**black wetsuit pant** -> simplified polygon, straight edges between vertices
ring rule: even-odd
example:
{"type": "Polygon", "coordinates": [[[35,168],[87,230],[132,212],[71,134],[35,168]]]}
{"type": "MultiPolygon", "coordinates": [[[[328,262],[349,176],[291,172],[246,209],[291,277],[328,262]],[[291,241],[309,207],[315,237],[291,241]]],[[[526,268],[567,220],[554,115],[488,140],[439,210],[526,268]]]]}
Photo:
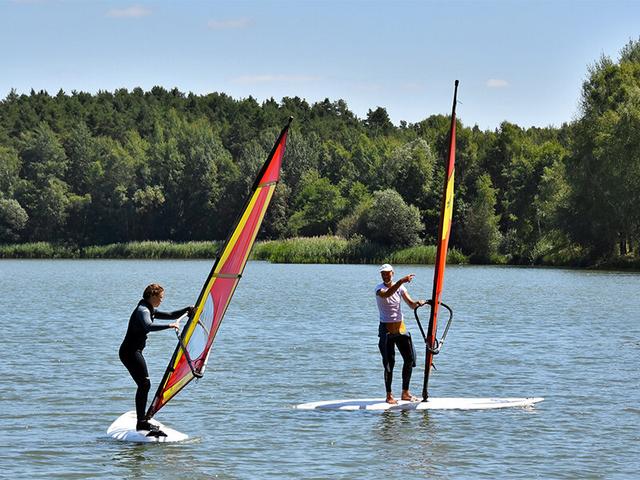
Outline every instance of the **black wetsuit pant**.
{"type": "Polygon", "coordinates": [[[384,369],[384,377],[386,392],[391,394],[392,388],[393,371],[395,363],[395,347],[397,347],[403,358],[402,381],[402,390],[409,390],[410,381],[413,367],[415,367],[415,362],[416,356],[411,337],[410,332],[393,334],[388,333],[384,323],[380,323],[379,332],[379,348],[382,358],[384,369]]]}
{"type": "Polygon", "coordinates": [[[151,386],[147,366],[141,350],[131,350],[120,348],[119,352],[119,356],[122,362],[127,369],[137,385],[138,386],[135,398],[136,411],[138,423],[145,420],[145,413],[148,395],[151,386]]]}

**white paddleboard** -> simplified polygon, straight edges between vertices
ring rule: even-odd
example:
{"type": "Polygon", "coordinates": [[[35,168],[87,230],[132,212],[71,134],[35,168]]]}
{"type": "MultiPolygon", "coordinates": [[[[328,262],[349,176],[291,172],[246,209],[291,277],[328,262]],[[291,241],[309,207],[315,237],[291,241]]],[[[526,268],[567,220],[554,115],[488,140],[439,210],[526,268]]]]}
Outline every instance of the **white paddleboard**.
{"type": "Polygon", "coordinates": [[[351,399],[322,401],[300,404],[295,406],[296,409],[307,410],[480,410],[517,407],[529,407],[544,400],[540,397],[516,398],[430,398],[425,402],[412,402],[399,399],[397,404],[388,404],[384,398],[351,399]]]}
{"type": "Polygon", "coordinates": [[[184,434],[164,425],[155,419],[150,419],[150,423],[159,427],[167,436],[165,437],[147,436],[148,431],[137,431],[136,428],[137,419],[135,411],[130,411],[117,418],[110,426],[107,431],[108,435],[116,440],[140,443],[159,443],[178,442],[188,439],[188,435],[184,434]]]}

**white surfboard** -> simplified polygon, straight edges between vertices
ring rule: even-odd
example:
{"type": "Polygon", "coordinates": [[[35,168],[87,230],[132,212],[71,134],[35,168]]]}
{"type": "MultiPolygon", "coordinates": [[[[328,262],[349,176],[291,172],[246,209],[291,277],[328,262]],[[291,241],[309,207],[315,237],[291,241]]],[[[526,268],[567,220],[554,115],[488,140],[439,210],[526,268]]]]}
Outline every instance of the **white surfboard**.
{"type": "Polygon", "coordinates": [[[117,418],[110,426],[107,431],[108,435],[116,440],[140,443],[163,443],[184,441],[188,439],[188,435],[177,431],[169,427],[154,419],[148,421],[152,424],[157,426],[167,435],[166,437],[148,436],[148,431],[136,431],[137,416],[135,411],[129,411],[117,418]]]}
{"type": "Polygon", "coordinates": [[[398,399],[398,404],[388,404],[384,398],[351,399],[322,401],[300,404],[295,406],[296,409],[307,410],[482,410],[515,407],[529,407],[544,400],[540,397],[516,398],[445,398],[437,398],[433,397],[426,402],[412,402],[398,399]]]}

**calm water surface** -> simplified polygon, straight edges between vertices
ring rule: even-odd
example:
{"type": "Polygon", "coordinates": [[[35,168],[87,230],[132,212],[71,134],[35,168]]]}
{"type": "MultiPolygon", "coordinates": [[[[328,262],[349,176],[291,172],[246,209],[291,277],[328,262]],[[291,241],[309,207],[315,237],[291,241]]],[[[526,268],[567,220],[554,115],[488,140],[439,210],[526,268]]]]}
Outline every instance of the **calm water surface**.
{"type": "MultiPolygon", "coordinates": [[[[250,261],[216,340],[205,378],[190,385],[158,414],[158,418],[193,437],[186,444],[138,445],[111,441],[105,429],[120,414],[133,408],[134,384],[116,355],[130,314],[146,284],[160,281],[166,288],[164,310],[192,305],[210,268],[209,261],[0,261],[0,301],[4,330],[0,362],[0,478],[263,479],[268,478],[337,479],[404,478],[636,478],[640,469],[640,278],[639,274],[491,267],[448,267],[443,300],[454,308],[455,319],[430,384],[432,396],[544,396],[546,401],[529,410],[398,412],[315,412],[293,410],[293,404],[316,400],[383,395],[382,369],[377,348],[377,313],[372,289],[379,280],[376,266],[336,265],[276,265],[250,261]]],[[[155,389],[176,343],[172,331],[152,332],[145,352],[155,389]]],[[[432,267],[396,267],[398,275],[414,272],[418,277],[408,287],[414,298],[424,298],[431,289],[432,267]]],[[[411,384],[418,394],[424,365],[420,362],[411,384]]],[[[420,353],[422,347],[420,333],[412,320],[408,322],[420,353]]],[[[394,388],[399,395],[401,365],[397,364],[394,388]]]]}

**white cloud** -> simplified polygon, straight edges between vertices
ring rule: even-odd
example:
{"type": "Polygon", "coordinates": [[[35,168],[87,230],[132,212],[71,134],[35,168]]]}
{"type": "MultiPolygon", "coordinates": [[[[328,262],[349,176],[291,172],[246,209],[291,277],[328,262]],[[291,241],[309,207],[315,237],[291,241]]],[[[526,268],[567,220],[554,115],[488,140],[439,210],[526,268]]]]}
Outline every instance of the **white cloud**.
{"type": "Polygon", "coordinates": [[[218,20],[210,20],[208,23],[208,28],[215,30],[240,29],[249,27],[252,23],[251,19],[245,18],[238,18],[240,19],[218,20]]]}
{"type": "Polygon", "coordinates": [[[122,18],[136,18],[150,15],[152,11],[144,7],[135,5],[127,8],[121,9],[112,9],[107,12],[107,16],[111,17],[122,18]]]}
{"type": "Polygon", "coordinates": [[[321,77],[305,75],[274,75],[266,74],[264,75],[244,75],[232,79],[233,83],[242,84],[257,84],[264,83],[287,82],[306,82],[317,81],[321,77]]]}
{"type": "Polygon", "coordinates": [[[505,88],[509,86],[509,84],[506,80],[500,79],[490,79],[486,81],[486,86],[490,88],[505,88]]]}

